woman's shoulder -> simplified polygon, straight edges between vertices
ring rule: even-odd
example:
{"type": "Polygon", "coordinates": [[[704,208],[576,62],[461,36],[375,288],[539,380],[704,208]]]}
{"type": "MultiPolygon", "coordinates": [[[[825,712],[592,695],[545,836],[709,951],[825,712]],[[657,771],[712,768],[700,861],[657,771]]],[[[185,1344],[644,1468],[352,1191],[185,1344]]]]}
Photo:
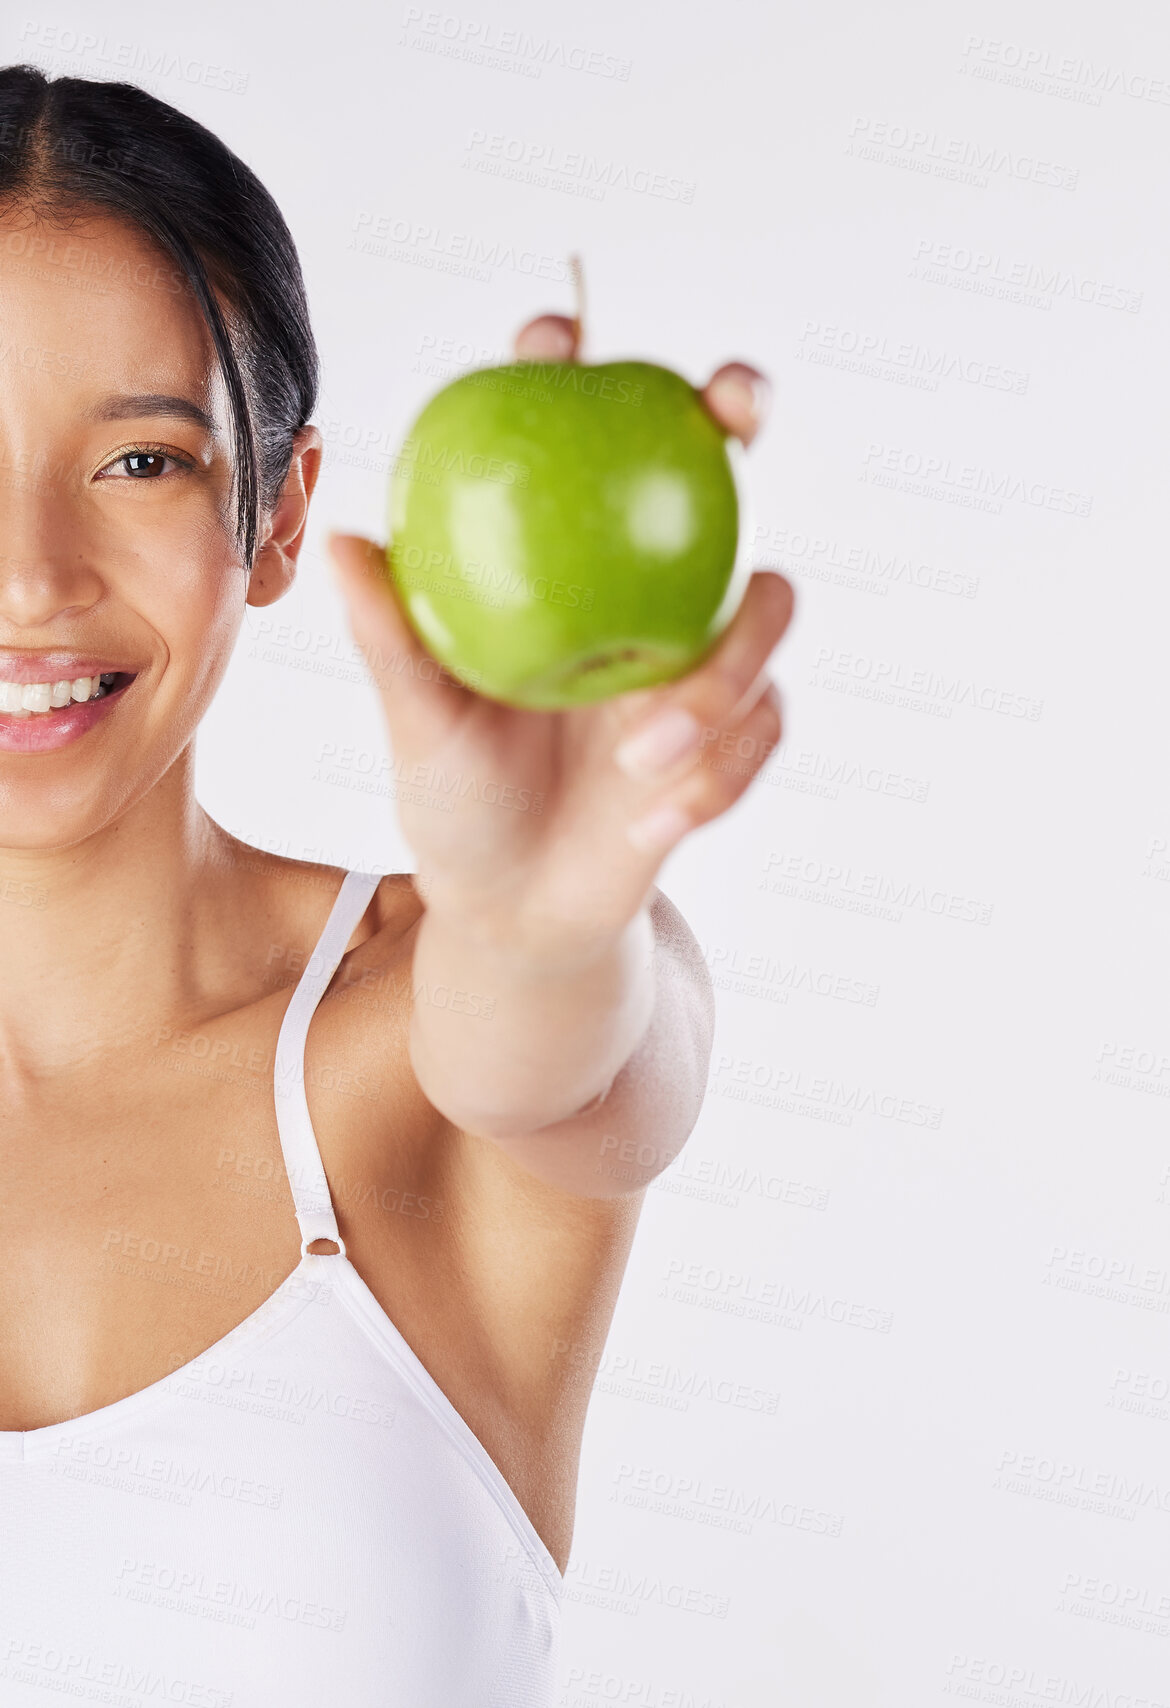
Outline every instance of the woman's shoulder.
{"type": "MultiPolygon", "coordinates": [[[[349,870],[376,871],[375,867],[356,864],[353,868],[301,859],[251,845],[226,832],[218,840],[217,861],[228,866],[235,882],[253,907],[273,922],[280,922],[285,938],[313,944],[321,931],[349,870]]],[[[351,941],[351,954],[377,938],[387,945],[398,942],[422,915],[424,904],[411,872],[382,873],[351,941]]]]}

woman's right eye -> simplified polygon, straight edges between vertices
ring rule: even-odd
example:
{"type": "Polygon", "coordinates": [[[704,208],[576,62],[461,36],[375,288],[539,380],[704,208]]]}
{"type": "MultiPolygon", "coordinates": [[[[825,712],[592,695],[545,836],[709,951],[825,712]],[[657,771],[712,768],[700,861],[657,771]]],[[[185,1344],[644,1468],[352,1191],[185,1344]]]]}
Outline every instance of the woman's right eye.
{"type": "Polygon", "coordinates": [[[162,465],[170,462],[176,470],[185,471],[189,466],[185,461],[181,461],[169,451],[161,447],[144,446],[131,448],[118,454],[101,472],[100,477],[105,477],[120,466],[126,471],[120,478],[142,481],[149,481],[167,477],[162,465]]]}
{"type": "Polygon", "coordinates": [[[139,477],[158,473],[163,463],[172,460],[159,453],[149,452],[131,452],[119,460],[131,476],[139,477]]]}

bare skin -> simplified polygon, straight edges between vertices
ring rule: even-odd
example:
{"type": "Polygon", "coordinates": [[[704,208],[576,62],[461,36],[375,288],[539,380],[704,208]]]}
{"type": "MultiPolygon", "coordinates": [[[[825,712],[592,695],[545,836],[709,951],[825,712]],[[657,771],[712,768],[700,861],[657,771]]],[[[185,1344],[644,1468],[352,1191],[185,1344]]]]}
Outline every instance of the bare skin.
{"type": "MultiPolygon", "coordinates": [[[[226,667],[245,605],[269,605],[291,585],[322,453],[320,433],[307,426],[250,573],[231,534],[226,400],[208,336],[190,299],[157,283],[160,257],[131,229],[92,217],[33,265],[0,247],[0,330],[11,348],[40,354],[7,371],[0,400],[0,680],[13,680],[13,660],[66,651],[136,674],[122,706],[55,753],[0,752],[0,1430],[25,1430],[81,1416],[149,1385],[219,1341],[297,1266],[300,1238],[281,1161],[272,1097],[272,1057],[282,1015],[344,874],[249,849],[211,820],[193,797],[193,735],[226,667]],[[100,398],[127,392],[176,394],[201,404],[219,432],[173,414],[98,421],[88,415],[100,398]],[[101,292],[80,293],[75,282],[86,252],[129,263],[101,292]],[[145,479],[118,460],[137,447],[160,459],[145,479]]],[[[711,995],[693,937],[652,881],[658,860],[645,852],[622,914],[564,931],[464,882],[454,862],[420,857],[420,880],[385,878],[311,1024],[305,1056],[309,1103],[350,1260],[508,1479],[562,1571],[567,1562],[584,1413],[651,1170],[597,1169],[627,1135],[651,1130],[663,1167],[683,1143],[698,1112],[710,1043],[711,995]],[[501,1065],[492,1119],[435,1065],[445,1023],[409,998],[422,954],[430,967],[499,998],[493,1037],[501,1065]],[[576,1016],[561,1058],[545,1047],[550,1082],[525,1069],[522,1038],[535,1010],[576,1016]],[[477,944],[462,963],[454,944],[470,921],[477,944]],[[557,1108],[548,1083],[572,1083],[568,1108],[557,1108]]],[[[344,536],[336,556],[359,638],[407,646],[392,612],[362,604],[363,543],[344,536]]],[[[766,588],[740,626],[741,667],[754,680],[788,620],[792,598],[766,588]]],[[[730,363],[708,388],[708,404],[746,440],[758,424],[749,368],[730,363]]],[[[698,787],[699,767],[678,775],[697,825],[725,809],[751,781],[714,772],[698,787]]],[[[572,323],[547,315],[520,334],[520,354],[571,357],[572,323]]],[[[762,683],[730,727],[756,730],[763,755],[779,733],[773,692],[762,683]]],[[[718,715],[713,682],[697,672],[673,692],[718,715]]],[[[655,697],[630,696],[616,723],[635,728],[655,697]]],[[[553,852],[526,849],[529,876],[553,871],[553,852]]],[[[745,701],[746,675],[726,688],[729,701],[745,701]]],[[[0,231],[27,229],[27,215],[11,214],[0,231]]]]}

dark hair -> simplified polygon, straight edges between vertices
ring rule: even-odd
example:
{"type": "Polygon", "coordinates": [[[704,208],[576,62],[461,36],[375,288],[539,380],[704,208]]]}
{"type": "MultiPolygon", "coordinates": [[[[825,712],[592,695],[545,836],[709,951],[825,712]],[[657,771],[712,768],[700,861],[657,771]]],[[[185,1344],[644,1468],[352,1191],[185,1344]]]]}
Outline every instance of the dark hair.
{"type": "Polygon", "coordinates": [[[90,211],[121,217],[137,226],[178,263],[208,324],[228,391],[233,439],[237,539],[250,566],[257,544],[259,509],[275,505],[290,467],[294,432],[308,421],[316,402],[319,370],[299,258],[287,225],[271,196],[248,166],[204,125],[131,83],[66,77],[50,79],[34,65],[0,67],[0,210],[25,207],[47,224],[90,211]],[[226,322],[212,289],[220,291],[230,308],[226,322]]]}

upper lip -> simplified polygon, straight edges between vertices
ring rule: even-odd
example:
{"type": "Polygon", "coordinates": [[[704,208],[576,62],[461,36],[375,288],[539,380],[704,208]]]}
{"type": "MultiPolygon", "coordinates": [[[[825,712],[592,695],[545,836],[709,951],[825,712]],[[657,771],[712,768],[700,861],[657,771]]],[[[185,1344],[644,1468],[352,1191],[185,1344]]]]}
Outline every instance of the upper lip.
{"type": "Polygon", "coordinates": [[[128,673],[107,655],[77,654],[63,651],[40,653],[5,653],[0,650],[0,681],[24,685],[79,679],[107,673],[128,673]]]}

